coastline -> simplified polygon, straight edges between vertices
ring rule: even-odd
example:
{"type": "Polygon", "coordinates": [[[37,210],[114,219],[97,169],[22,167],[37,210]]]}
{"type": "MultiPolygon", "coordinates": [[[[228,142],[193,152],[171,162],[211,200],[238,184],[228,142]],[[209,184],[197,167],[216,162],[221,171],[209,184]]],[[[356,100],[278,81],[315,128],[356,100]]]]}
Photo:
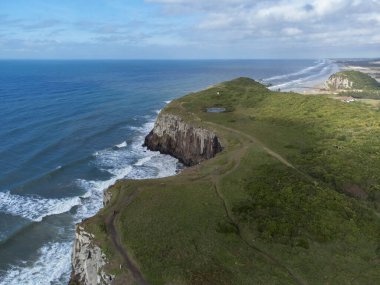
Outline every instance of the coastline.
{"type": "MultiPolygon", "coordinates": [[[[314,125],[316,119],[325,123],[324,109],[332,110],[345,109],[339,114],[345,118],[341,121],[348,125],[355,123],[350,113],[345,112],[355,110],[362,115],[362,107],[342,103],[323,96],[306,98],[302,95],[289,92],[281,96],[249,78],[240,78],[172,101],[159,115],[150,137],[155,145],[165,144],[171,148],[183,137],[187,142],[177,146],[183,150],[178,156],[186,153],[186,145],[203,137],[206,144],[211,144],[210,136],[203,136],[201,131],[192,131],[202,128],[218,135],[226,150],[172,177],[150,180],[120,180],[106,191],[105,207],[95,216],[80,224],[87,236],[93,236],[89,248],[101,249],[110,259],[97,262],[92,256],[103,256],[95,253],[86,258],[77,258],[76,276],[81,273],[92,274],[89,278],[72,279],[73,284],[90,284],[86,280],[101,280],[100,284],[110,284],[115,280],[124,284],[171,284],[179,279],[184,284],[204,284],[204,280],[212,280],[213,284],[253,284],[240,282],[241,274],[229,274],[225,264],[248,262],[255,255],[253,263],[248,263],[247,268],[234,267],[237,271],[258,268],[264,269],[264,275],[257,275],[249,270],[249,282],[262,280],[269,284],[280,277],[287,283],[307,284],[303,281],[316,277],[303,266],[320,262],[314,255],[319,256],[321,250],[328,259],[322,259],[323,263],[340,264],[341,247],[333,248],[324,246],[313,226],[308,233],[309,222],[312,217],[322,217],[325,210],[334,212],[343,233],[351,234],[351,226],[344,224],[346,218],[338,215],[341,207],[350,207],[350,198],[331,185],[319,184],[295,159],[289,160],[288,141],[290,133],[292,144],[304,142],[305,137],[311,136],[307,141],[311,144],[316,141],[314,136],[320,139],[318,132],[300,132],[295,138],[288,124],[278,126],[277,120],[269,119],[268,124],[283,133],[279,139],[278,132],[267,132],[267,125],[261,125],[260,121],[267,118],[268,109],[271,117],[280,114],[281,121],[293,115],[294,109],[283,108],[285,103],[295,107],[302,122],[307,121],[314,125]],[[281,196],[285,204],[302,199],[304,207],[310,207],[309,217],[297,231],[306,232],[302,243],[289,243],[296,252],[286,252],[270,237],[264,236],[249,227],[235,212],[241,208],[244,214],[248,205],[237,208],[247,198],[244,187],[254,188],[254,182],[281,173],[288,182],[289,176],[297,182],[297,189],[281,196]],[[243,106],[255,106],[256,112],[252,112],[249,107],[238,112],[211,113],[205,112],[204,106],[230,104],[237,98],[249,101],[243,106]],[[297,196],[289,200],[289,196],[298,195],[300,189],[322,203],[317,207],[306,199],[297,196]],[[305,108],[321,112],[314,117],[305,112],[305,108]],[[213,270],[214,266],[218,266],[211,276],[203,273],[202,269],[213,270]],[[326,203],[326,197],[332,197],[338,204],[326,203]],[[238,248],[239,254],[223,260],[238,248]],[[268,99],[269,109],[262,104],[256,104],[268,99]],[[223,262],[216,265],[212,262],[221,257],[223,262]],[[87,270],[88,263],[97,270],[87,270]],[[242,85],[247,93],[242,96],[241,90],[242,85]],[[179,266],[180,270],[174,272],[170,269],[179,266]],[[224,93],[229,96],[220,96],[220,89],[224,93]],[[317,235],[315,241],[309,234],[317,235]],[[252,118],[252,114],[262,119],[252,118]],[[240,112],[246,112],[244,118],[240,112]],[[170,138],[165,138],[165,134],[169,134],[170,138]],[[184,127],[184,120],[188,127],[184,127]]],[[[272,179],[268,179],[268,186],[263,193],[258,189],[260,195],[273,195],[276,202],[279,194],[274,188],[272,179]]],[[[317,228],[337,226],[335,219],[317,219],[317,228]]],[[[372,240],[362,240],[367,247],[357,247],[358,255],[375,245],[372,240]]],[[[266,227],[273,223],[276,229],[283,224],[275,212],[271,223],[260,225],[266,227]]],[[[343,270],[339,277],[343,284],[353,276],[343,270]]],[[[299,215],[298,201],[283,213],[285,218],[288,210],[294,209],[294,215],[299,215]]],[[[359,233],[366,229],[361,218],[353,222],[360,228],[359,233]]],[[[335,280],[336,272],[324,272],[324,278],[335,280]]],[[[329,132],[344,132],[345,128],[338,126],[333,129],[324,129],[329,132]]],[[[350,266],[358,265],[358,259],[346,259],[350,266]]],[[[345,159],[336,147],[335,159],[345,159]]],[[[367,196],[360,192],[356,199],[363,199],[367,196]]],[[[351,240],[339,241],[350,247],[351,240]]],[[[333,170],[335,176],[342,171],[338,168],[333,170]]],[[[292,147],[291,153],[298,152],[298,147],[292,147]]],[[[372,271],[367,278],[371,281],[374,276],[372,271]]],[[[299,160],[304,157],[301,146],[299,160]]],[[[331,141],[324,146],[331,150],[331,141]]],[[[273,209],[273,205],[269,203],[268,210],[273,209]]],[[[342,135],[335,139],[340,143],[342,135]]],[[[290,180],[289,188],[295,182],[290,180]]],[[[265,217],[271,217],[270,210],[265,217]]],[[[364,260],[361,265],[368,266],[364,260]]],[[[203,152],[199,148],[195,153],[203,152]]],[[[367,219],[365,223],[374,221],[367,219]]],[[[349,211],[356,211],[354,207],[349,211]]]]}
{"type": "MultiPolygon", "coordinates": [[[[185,123],[181,126],[182,119],[177,116],[166,118],[160,124],[160,117],[165,109],[170,106],[171,101],[167,101],[165,107],[157,112],[157,115],[152,126],[152,130],[146,134],[144,141],[142,145],[150,151],[166,154],[178,160],[186,166],[186,168],[177,168],[176,173],[172,175],[164,176],[157,178],[153,178],[154,181],[161,178],[177,177],[181,175],[181,170],[190,171],[198,164],[213,157],[223,149],[214,133],[211,133],[211,137],[204,134],[209,132],[209,130],[193,128],[198,124],[193,121],[193,125],[188,125],[185,123]],[[194,138],[200,138],[200,141],[208,141],[205,143],[198,143],[198,148],[202,145],[210,145],[209,150],[204,152],[205,156],[204,158],[198,155],[199,149],[183,151],[184,145],[177,142],[182,140],[178,138],[175,133],[189,133],[185,129],[191,130],[194,134],[189,137],[184,136],[185,140],[194,142],[194,138]],[[165,129],[173,131],[173,128],[176,129],[168,138],[163,137],[165,129]],[[172,124],[172,127],[166,126],[172,124]],[[171,147],[164,147],[165,145],[171,147]]],[[[95,247],[99,255],[102,256],[102,260],[95,260],[91,266],[98,268],[93,272],[102,272],[97,278],[102,280],[103,284],[111,284],[114,276],[107,274],[103,271],[104,266],[106,267],[109,262],[106,258],[100,247],[97,246],[95,241],[91,241],[85,246],[90,248],[95,247]],[[92,242],[95,242],[93,247],[92,242]]],[[[323,91],[325,82],[325,77],[318,80],[310,80],[311,87],[307,87],[308,83],[304,83],[305,86],[300,87],[305,95],[321,94],[321,92],[325,92],[330,95],[329,91],[323,91]]],[[[103,190],[103,206],[95,216],[87,218],[90,219],[102,213],[114,198],[111,192],[120,182],[126,181],[124,178],[103,190]]],[[[129,276],[128,278],[139,280],[141,284],[145,284],[145,281],[141,279],[142,274],[138,271],[134,261],[130,259],[129,255],[125,253],[127,262],[132,272],[137,272],[137,277],[129,276]]],[[[74,284],[79,281],[73,269],[71,276],[70,284],[74,284]]],[[[218,88],[219,84],[213,84],[197,92],[218,88]]],[[[82,223],[77,224],[77,229],[80,228],[84,236],[92,235],[84,231],[82,223]]],[[[81,232],[76,230],[76,239],[82,240],[82,236],[81,232]]],[[[81,252],[77,258],[83,260],[83,255],[81,252]]],[[[72,257],[75,258],[75,244],[72,257]]],[[[286,92],[293,92],[300,93],[300,92],[287,90],[286,92]]],[[[113,214],[112,221],[116,218],[113,214]]],[[[78,271],[82,271],[79,265],[78,271]]],[[[82,284],[87,285],[87,283],[82,284]]]]}
{"type": "MultiPolygon", "coordinates": [[[[47,112],[45,117],[51,121],[56,132],[46,132],[50,140],[46,140],[37,146],[46,152],[38,152],[38,157],[34,157],[31,153],[35,148],[27,144],[17,146],[18,154],[30,155],[36,160],[28,160],[20,170],[18,182],[22,186],[24,176],[28,176],[26,169],[32,169],[40,179],[32,180],[34,185],[28,185],[20,192],[14,189],[4,193],[3,206],[2,210],[6,211],[5,220],[8,214],[20,217],[27,220],[36,220],[35,225],[24,227],[18,217],[10,221],[17,229],[19,224],[22,230],[10,234],[10,238],[3,243],[0,252],[3,256],[1,271],[0,284],[26,283],[31,273],[35,273],[35,279],[44,282],[61,282],[56,280],[66,280],[70,272],[70,254],[74,233],[74,223],[96,214],[102,203],[102,190],[122,177],[144,179],[145,173],[163,172],[166,168],[165,162],[155,158],[139,160],[150,154],[134,147],[135,136],[143,132],[144,137],[152,128],[142,131],[144,124],[157,118],[156,109],[164,107],[164,102],[181,94],[199,90],[218,82],[253,72],[252,77],[257,78],[280,74],[297,73],[317,64],[313,59],[297,62],[287,62],[279,61],[276,69],[270,68],[267,76],[261,75],[262,71],[254,66],[263,61],[231,62],[200,62],[195,65],[207,70],[209,66],[216,67],[215,72],[206,74],[196,72],[188,68],[190,64],[177,65],[173,69],[170,62],[160,67],[160,73],[169,75],[159,82],[144,82],[145,75],[139,77],[141,81],[129,80],[135,77],[135,72],[128,72],[126,76],[115,76],[120,70],[120,63],[116,63],[111,66],[119,66],[111,76],[97,77],[98,82],[105,82],[99,86],[91,82],[84,83],[74,94],[66,94],[63,86],[57,84],[50,91],[60,90],[58,98],[63,98],[57,117],[47,112]],[[94,102],[85,101],[74,108],[65,102],[74,102],[77,94],[96,94],[99,99],[114,85],[118,85],[104,104],[101,99],[94,102]],[[39,232],[45,232],[45,226],[52,222],[58,225],[52,229],[56,234],[40,239],[39,232]],[[20,246],[27,243],[28,238],[33,240],[28,249],[22,251],[15,247],[15,240],[20,240],[20,246]],[[140,92],[148,99],[141,103],[136,95],[130,101],[127,96],[133,95],[134,90],[140,92]],[[34,166],[45,161],[44,171],[37,171],[34,166]],[[59,261],[59,267],[49,263],[52,255],[59,261]],[[170,75],[173,70],[177,74],[186,74],[180,78],[170,75]],[[72,117],[67,114],[72,111],[77,111],[78,116],[72,117]],[[66,137],[60,130],[72,130],[66,137]],[[76,125],[71,127],[70,121],[78,121],[76,125]],[[78,130],[83,125],[89,126],[84,130],[78,130]],[[69,143],[54,144],[55,140],[69,143]],[[87,106],[97,106],[88,110],[87,106]],[[70,228],[64,232],[61,228],[70,228]],[[75,158],[81,158],[78,163],[75,158]]],[[[39,134],[34,130],[29,132],[27,125],[23,126],[23,122],[14,120],[14,124],[21,129],[24,139],[33,139],[33,134],[39,134]]],[[[65,63],[64,67],[70,85],[72,75],[77,80],[75,63],[65,63]]],[[[21,84],[18,89],[28,92],[40,93],[47,98],[56,92],[46,92],[37,89],[23,90],[21,84]]],[[[93,63],[81,63],[85,75],[93,76],[91,67],[93,63]]],[[[11,163],[10,156],[6,156],[2,158],[11,163]]],[[[37,123],[33,117],[31,113],[31,123],[37,123]]],[[[313,68],[313,73],[317,74],[319,70],[313,68]]],[[[268,61],[269,67],[273,65],[273,61],[268,61]]],[[[91,100],[92,96],[88,95],[85,99],[91,100]]],[[[30,62],[28,66],[39,64],[30,62]]],[[[121,64],[127,67],[129,62],[121,64]]],[[[23,69],[17,72],[23,75],[23,69]]],[[[15,114],[19,113],[15,105],[15,114]]],[[[9,142],[17,138],[16,134],[9,142]]],[[[34,109],[31,103],[29,110],[34,109]]],[[[41,127],[40,136],[44,133],[41,127]]],[[[145,68],[146,63],[140,65],[145,68]]],[[[306,77],[306,73],[299,76],[306,77]]],[[[123,72],[129,68],[123,68],[123,72]]]]}
{"type": "MultiPolygon", "coordinates": [[[[368,60],[362,60],[358,61],[346,60],[348,61],[337,60],[336,63],[340,69],[334,72],[351,70],[355,71],[359,71],[368,74],[379,82],[380,82],[380,61],[368,60]]],[[[337,95],[326,88],[328,87],[325,84],[327,78],[323,78],[318,82],[309,87],[303,87],[306,89],[297,93],[308,95],[337,95]]]]}

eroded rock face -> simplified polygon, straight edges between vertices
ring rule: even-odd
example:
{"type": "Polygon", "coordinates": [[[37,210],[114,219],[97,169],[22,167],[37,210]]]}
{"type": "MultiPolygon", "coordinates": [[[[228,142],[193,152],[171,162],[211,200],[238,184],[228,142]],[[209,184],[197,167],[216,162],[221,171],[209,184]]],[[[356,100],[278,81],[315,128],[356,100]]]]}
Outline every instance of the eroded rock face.
{"type": "Polygon", "coordinates": [[[144,145],[148,147],[149,150],[158,151],[165,154],[169,154],[179,159],[183,163],[188,166],[194,165],[204,160],[214,157],[218,152],[222,151],[222,147],[215,133],[203,128],[194,127],[183,120],[178,116],[170,114],[160,114],[156,122],[152,131],[146,136],[144,145]]]}
{"type": "Polygon", "coordinates": [[[348,78],[344,76],[332,75],[327,81],[326,83],[329,88],[338,90],[341,89],[352,89],[353,87],[353,82],[348,79],[348,78]]]}
{"type": "Polygon", "coordinates": [[[106,256],[102,253],[101,249],[97,246],[92,241],[94,237],[92,234],[86,232],[82,226],[78,225],[76,227],[76,234],[72,256],[72,264],[73,270],[72,275],[71,282],[75,284],[90,285],[108,285],[112,283],[114,276],[106,274],[103,269],[104,265],[107,263],[106,256]]]}
{"type": "Polygon", "coordinates": [[[112,194],[110,190],[109,192],[109,189],[106,189],[103,193],[103,207],[106,207],[108,205],[112,198],[112,194]]]}

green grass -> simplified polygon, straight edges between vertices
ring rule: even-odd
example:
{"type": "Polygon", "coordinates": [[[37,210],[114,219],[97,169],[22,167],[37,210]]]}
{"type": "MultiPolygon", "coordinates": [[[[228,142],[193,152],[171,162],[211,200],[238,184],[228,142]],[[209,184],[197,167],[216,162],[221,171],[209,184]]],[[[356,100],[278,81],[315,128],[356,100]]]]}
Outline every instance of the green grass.
{"type": "Polygon", "coordinates": [[[246,78],[240,78],[175,100],[162,111],[177,114],[193,124],[215,130],[226,149],[214,158],[184,171],[179,175],[162,179],[137,181],[121,181],[111,188],[113,195],[111,204],[85,223],[86,229],[94,233],[99,244],[107,253],[111,261],[106,269],[116,273],[120,285],[129,278],[128,272],[118,269],[122,260],[114,250],[104,227],[104,220],[116,210],[120,212],[117,227],[126,248],[150,284],[295,284],[297,279],[306,284],[376,284],[380,278],[380,175],[380,113],[363,104],[348,104],[321,96],[304,96],[291,93],[272,92],[256,82],[246,78]],[[268,153],[265,147],[275,151],[294,165],[296,169],[286,166],[268,153]],[[206,113],[205,108],[217,106],[228,108],[226,113],[206,113]],[[131,203],[127,205],[129,195],[135,195],[131,203]]]}
{"type": "MultiPolygon", "coordinates": [[[[346,78],[351,82],[353,82],[352,88],[349,89],[360,90],[364,90],[368,92],[377,90],[380,91],[380,83],[378,82],[368,74],[360,72],[361,71],[355,71],[349,70],[351,71],[344,71],[338,72],[332,75],[332,77],[339,77],[346,78]]],[[[375,94],[374,92],[372,95],[375,94]]]]}

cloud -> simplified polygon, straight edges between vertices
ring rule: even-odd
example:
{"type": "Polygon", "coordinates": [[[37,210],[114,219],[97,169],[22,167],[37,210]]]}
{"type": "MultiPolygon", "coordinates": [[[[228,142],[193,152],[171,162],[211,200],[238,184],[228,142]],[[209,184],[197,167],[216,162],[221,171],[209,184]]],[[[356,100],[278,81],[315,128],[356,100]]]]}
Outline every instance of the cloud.
{"type": "Polygon", "coordinates": [[[29,23],[20,23],[19,27],[20,27],[26,30],[35,30],[48,29],[53,28],[58,26],[63,23],[62,22],[58,20],[54,19],[46,19],[48,20],[43,20],[35,22],[29,23]]]}
{"type": "Polygon", "coordinates": [[[302,34],[302,30],[298,29],[299,28],[295,28],[289,27],[291,28],[284,28],[282,32],[286,35],[290,36],[294,36],[302,34]]]}
{"type": "Polygon", "coordinates": [[[263,40],[276,37],[303,38],[306,44],[312,45],[315,40],[330,42],[355,43],[355,38],[349,36],[346,31],[361,31],[361,34],[354,35],[361,38],[365,37],[372,42],[376,37],[372,36],[378,33],[380,21],[380,0],[374,0],[260,0],[256,1],[246,0],[219,1],[181,0],[150,0],[146,2],[160,4],[167,10],[171,8],[186,14],[198,15],[198,22],[194,23],[193,28],[201,33],[212,33],[226,36],[219,38],[224,41],[228,41],[230,36],[235,39],[239,33],[242,40],[263,40]],[[370,26],[369,22],[376,24],[370,26]],[[321,33],[325,37],[320,37],[321,33]]]}
{"type": "Polygon", "coordinates": [[[60,50],[67,48],[70,53],[81,45],[93,51],[98,48],[97,54],[105,53],[109,50],[125,51],[131,52],[134,48],[148,53],[145,57],[151,57],[159,52],[169,56],[172,49],[182,56],[216,57],[304,57],[341,56],[344,50],[345,57],[352,50],[352,55],[365,56],[380,50],[380,38],[378,34],[380,27],[380,0],[206,0],[147,0],[140,2],[117,0],[97,0],[89,9],[91,13],[77,13],[77,1],[69,0],[59,4],[51,4],[46,11],[39,9],[34,16],[24,13],[16,16],[8,11],[3,11],[0,15],[0,52],[20,48],[19,50],[60,50]],[[55,10],[64,12],[52,14],[55,10]]]}

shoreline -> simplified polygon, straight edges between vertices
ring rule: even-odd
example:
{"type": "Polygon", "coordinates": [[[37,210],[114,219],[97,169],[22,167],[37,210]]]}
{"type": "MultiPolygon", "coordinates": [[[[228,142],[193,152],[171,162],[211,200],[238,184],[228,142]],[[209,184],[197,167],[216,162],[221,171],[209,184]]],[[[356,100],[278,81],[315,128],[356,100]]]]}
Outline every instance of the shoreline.
{"type": "MultiPolygon", "coordinates": [[[[188,169],[200,163],[200,161],[195,161],[195,163],[188,163],[187,167],[185,162],[180,158],[183,153],[179,154],[174,149],[172,152],[158,148],[155,144],[151,142],[151,147],[147,141],[147,137],[152,136],[152,132],[155,127],[153,124],[153,128],[151,132],[145,134],[143,143],[141,144],[145,147],[147,147],[148,151],[157,152],[157,151],[163,154],[166,154],[176,159],[180,162],[184,163],[182,168],[177,165],[176,172],[172,175],[161,177],[152,178],[152,180],[163,178],[176,177],[180,176],[182,172],[181,170],[188,169]]],[[[103,207],[93,216],[86,218],[91,219],[97,216],[102,211],[106,210],[107,206],[110,202],[112,198],[110,191],[120,181],[124,181],[125,178],[119,180],[114,184],[103,190],[103,207]]],[[[309,91],[315,94],[320,94],[320,91],[317,91],[324,87],[324,79],[314,80],[315,84],[311,87],[300,87],[303,89],[308,88],[308,92],[309,91]]],[[[156,123],[160,115],[167,105],[168,106],[172,101],[168,101],[164,108],[159,111],[154,121],[156,123]]],[[[73,267],[72,268],[70,281],[78,280],[73,267]]],[[[205,88],[204,90],[213,89],[218,85],[214,84],[205,88]]],[[[111,275],[106,275],[103,271],[102,276],[108,279],[111,275]]],[[[75,247],[74,245],[72,256],[75,257],[75,247]]],[[[113,221],[112,223],[108,223],[110,227],[114,227],[113,221]]],[[[126,262],[132,264],[132,267],[135,268],[134,264],[130,261],[126,262]]],[[[163,140],[164,144],[168,144],[168,140],[163,140]]],[[[81,233],[77,233],[77,234],[81,240],[81,233]]],[[[75,225],[80,228],[81,223],[75,225]]],[[[178,146],[179,150],[184,146],[178,146]]],[[[112,217],[115,218],[116,214],[114,213],[112,217]]],[[[81,232],[85,235],[89,233],[81,232]]],[[[299,92],[293,91],[285,91],[288,92],[299,92]]],[[[127,251],[124,255],[128,256],[127,251]]],[[[108,262],[104,259],[105,264],[108,262]]],[[[74,266],[73,260],[71,265],[74,266]]],[[[152,138],[149,140],[154,141],[152,138]]],[[[96,249],[100,251],[100,248],[96,249]]],[[[76,240],[73,244],[75,245],[76,240]]],[[[209,157],[210,159],[213,155],[209,157]]],[[[101,266],[98,270],[102,268],[101,266]]],[[[173,120],[177,121],[178,119],[173,120]]],[[[160,145],[162,144],[158,143],[160,145]]]]}
{"type": "MultiPolygon", "coordinates": [[[[121,180],[107,190],[106,206],[95,216],[82,223],[83,231],[78,233],[78,251],[74,252],[75,268],[71,284],[90,284],[86,280],[100,280],[102,284],[110,285],[114,281],[123,284],[168,284],[180,279],[191,284],[198,284],[186,273],[199,274],[199,260],[204,261],[202,268],[218,267],[212,276],[197,275],[200,281],[211,280],[217,285],[227,278],[227,284],[243,284],[240,274],[225,275],[227,265],[252,259],[252,254],[258,254],[271,263],[255,258],[254,264],[248,264],[249,274],[247,278],[257,284],[264,275],[268,284],[281,276],[288,283],[301,280],[314,280],[314,274],[310,274],[304,264],[313,264],[318,269],[320,264],[340,264],[338,256],[345,253],[340,247],[334,248],[321,244],[320,232],[309,228],[309,219],[296,225],[299,236],[294,237],[295,242],[304,237],[304,243],[293,244],[291,232],[283,231],[275,234],[283,241],[283,237],[290,237],[279,249],[274,240],[255,227],[241,229],[248,225],[246,220],[238,217],[242,212],[253,218],[256,214],[245,211],[247,203],[255,203],[246,198],[247,192],[268,197],[268,209],[276,208],[279,197],[285,205],[291,200],[298,201],[303,195],[300,190],[307,194],[303,205],[311,216],[319,217],[331,211],[338,220],[315,220],[317,228],[334,227],[342,225],[338,232],[327,233],[326,239],[337,240],[349,248],[356,240],[340,240],[340,233],[345,235],[352,232],[351,224],[345,225],[346,216],[339,216],[340,208],[351,207],[351,190],[317,183],[317,178],[311,178],[307,172],[298,168],[302,164],[287,160],[288,155],[297,150],[297,156],[303,160],[302,146],[289,151],[287,146],[301,141],[312,142],[325,135],[301,130],[289,137],[290,129],[297,129],[300,123],[294,122],[292,126],[277,124],[277,120],[270,119],[266,123],[282,132],[280,138],[276,132],[265,133],[269,126],[253,123],[268,118],[268,108],[257,103],[255,95],[269,104],[271,113],[283,121],[294,114],[293,108],[285,108],[295,104],[302,123],[314,124],[315,117],[322,122],[331,120],[323,116],[327,107],[333,110],[343,107],[352,110],[348,106],[327,98],[305,97],[300,94],[283,94],[269,91],[262,85],[248,78],[240,78],[200,92],[203,96],[187,96],[175,101],[162,112],[151,136],[154,144],[166,144],[172,150],[178,141],[183,154],[188,152],[187,145],[203,137],[206,144],[211,142],[201,129],[207,129],[220,137],[226,149],[213,159],[205,161],[179,175],[158,180],[121,180]],[[236,98],[249,102],[243,106],[255,106],[255,113],[249,108],[240,109],[238,113],[211,114],[204,111],[210,103],[228,104],[236,98]],[[273,170],[281,181],[292,184],[296,181],[297,189],[279,196],[279,192],[269,190],[278,188],[271,177],[256,188],[253,182],[262,181],[264,176],[273,175],[273,170]],[[305,103],[307,108],[315,108],[320,114],[314,117],[305,112],[305,103]],[[97,249],[106,249],[108,260],[100,260],[97,249]],[[287,253],[282,250],[284,245],[292,248],[296,247],[298,252],[287,253]],[[229,96],[215,97],[221,88],[229,96]],[[263,275],[257,275],[251,268],[262,268],[263,275]],[[326,261],[315,258],[321,252],[327,256],[326,261]],[[310,187],[319,191],[313,191],[313,202],[309,202],[310,187]],[[214,260],[227,257],[222,263],[215,265],[214,260]],[[325,203],[326,195],[337,203],[325,203]],[[170,269],[179,264],[179,270],[173,273],[170,269]],[[89,242],[79,243],[88,236],[92,237],[89,242]],[[246,93],[241,96],[241,86],[245,87],[246,93]],[[230,256],[231,251],[235,253],[238,248],[240,254],[230,256]],[[347,197],[338,190],[346,191],[347,197]],[[315,208],[317,200],[321,207],[315,208]],[[244,205],[240,209],[235,205],[244,205]],[[182,138],[188,139],[184,144],[182,138]],[[252,119],[252,114],[258,117],[252,119]],[[199,131],[193,132],[196,127],[199,131]]],[[[359,235],[366,247],[359,247],[353,254],[359,256],[375,246],[368,235],[359,235]]],[[[270,229],[270,225],[282,225],[277,213],[266,212],[269,223],[257,224],[270,229]]],[[[359,227],[357,232],[371,233],[367,225],[374,222],[369,218],[365,221],[358,219],[353,221],[359,227]]],[[[299,215],[297,202],[280,214],[285,217],[299,215]]],[[[342,120],[348,127],[357,121],[348,112],[341,112],[342,120]]],[[[338,121],[333,129],[324,128],[332,134],[347,135],[338,121]]],[[[344,283],[353,277],[343,266],[340,280],[344,283]]],[[[348,258],[349,265],[369,266],[367,262],[348,258]]],[[[321,272],[317,274],[327,274],[323,280],[335,280],[336,272],[321,272]]],[[[338,176],[341,170],[340,166],[332,169],[334,175],[344,182],[347,178],[338,176]]],[[[345,157],[337,148],[334,158],[344,163],[345,157]]],[[[365,198],[361,192],[355,192],[358,202],[365,198]]],[[[332,148],[329,140],[322,145],[327,151],[332,148]]],[[[360,107],[353,104],[353,110],[362,115],[360,107]]],[[[335,118],[335,112],[326,112],[331,118],[335,118]]],[[[375,272],[365,278],[374,280],[375,272]]],[[[340,145],[342,135],[334,139],[340,145]]],[[[330,163],[327,157],[320,165],[330,163]]],[[[239,272],[247,272],[238,267],[239,272]]],[[[352,212],[358,210],[352,206],[352,212]]]]}
{"type": "MultiPolygon", "coordinates": [[[[160,145],[172,145],[171,138],[167,139],[160,139],[163,141],[158,142],[158,137],[161,137],[161,131],[158,131],[159,135],[156,137],[152,138],[152,132],[146,134],[145,140],[147,140],[147,137],[151,136],[152,146],[149,147],[149,144],[145,143],[145,144],[151,152],[153,147],[153,151],[159,151],[166,154],[170,155],[170,156],[181,160],[182,152],[181,154],[175,153],[175,149],[171,152],[165,149],[160,149],[155,146],[155,144],[160,145]],[[157,142],[154,141],[157,140],[157,142]]],[[[331,92],[324,88],[325,86],[325,79],[320,78],[322,79],[311,81],[310,82],[315,84],[311,87],[299,87],[303,89],[303,94],[314,95],[325,93],[331,95],[331,92]]],[[[167,124],[172,125],[170,124],[177,125],[180,119],[176,118],[175,119],[169,118],[163,125],[167,124]],[[172,123],[175,121],[177,123],[172,123]]],[[[89,218],[90,219],[94,218],[99,215],[100,212],[108,211],[106,205],[110,201],[106,201],[104,207],[100,209],[98,213],[94,216],[89,218]]],[[[112,185],[108,188],[103,190],[105,195],[109,194],[118,182],[116,184],[112,185]]],[[[178,177],[181,173],[177,167],[175,175],[172,175],[163,177],[161,178],[174,177],[178,177]]],[[[78,277],[73,270],[71,281],[72,280],[80,280],[75,278],[78,277]]],[[[108,223],[108,227],[114,227],[113,220],[112,219],[112,223],[108,223]]],[[[161,113],[163,113],[161,109],[159,114],[157,114],[156,123],[161,113]]],[[[117,216],[117,211],[114,210],[113,219],[117,216]]],[[[215,86],[211,86],[205,89],[205,91],[216,87],[215,86]]],[[[127,260],[129,260],[129,255],[127,251],[125,251],[124,255],[128,256],[127,260]]],[[[342,70],[344,67],[338,64],[339,70],[342,70]]],[[[131,263],[134,268],[133,260],[132,260],[125,263],[131,263]]],[[[293,92],[302,94],[302,93],[294,91],[285,91],[288,92],[293,92]]],[[[178,146],[179,150],[183,148],[183,146],[178,146]]],[[[121,245],[115,244],[116,248],[121,245]]],[[[73,256],[75,256],[75,252],[73,252],[73,256]]],[[[187,164],[192,165],[192,162],[187,164]]],[[[154,125],[153,130],[156,129],[154,125]]],[[[113,198],[106,198],[110,200],[113,198]]],[[[117,241],[116,237],[113,238],[117,241]]],[[[125,181],[122,178],[121,181],[125,181]]],[[[192,139],[189,138],[191,142],[192,139]]],[[[197,162],[193,164],[198,164],[197,162]]]]}
{"type": "MultiPolygon", "coordinates": [[[[379,82],[380,82],[380,61],[368,60],[366,61],[336,61],[339,70],[335,72],[344,71],[348,71],[350,70],[355,71],[359,71],[365,73],[369,75],[379,82]]],[[[322,81],[322,80],[310,87],[302,87],[307,89],[301,91],[296,93],[308,95],[337,95],[337,94],[328,90],[325,84],[326,80],[322,81]]],[[[331,75],[334,73],[330,74],[331,75]]]]}

